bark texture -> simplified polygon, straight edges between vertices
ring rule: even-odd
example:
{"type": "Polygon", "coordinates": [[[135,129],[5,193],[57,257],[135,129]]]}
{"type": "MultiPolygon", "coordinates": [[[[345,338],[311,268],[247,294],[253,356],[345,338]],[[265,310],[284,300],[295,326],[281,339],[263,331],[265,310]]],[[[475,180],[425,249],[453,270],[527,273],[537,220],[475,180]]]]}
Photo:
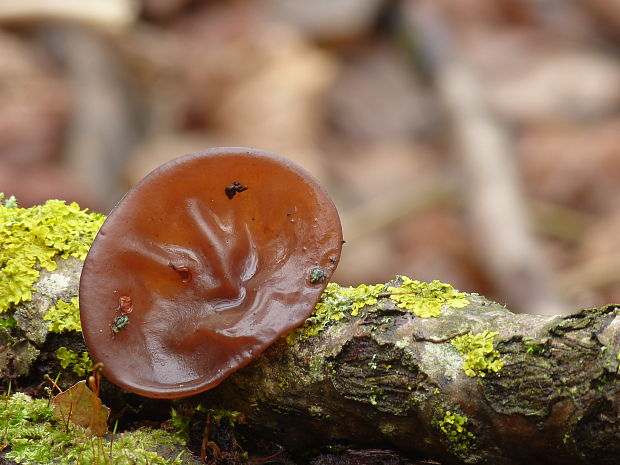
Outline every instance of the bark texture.
{"type": "MultiPolygon", "coordinates": [[[[343,318],[328,322],[318,334],[301,331],[272,345],[258,359],[214,389],[188,401],[243,412],[250,433],[277,442],[293,452],[329,445],[362,448],[391,448],[412,458],[431,459],[447,464],[584,464],[617,465],[620,449],[620,306],[586,309],[569,316],[518,315],[478,295],[467,295],[470,304],[463,308],[443,307],[440,315],[423,319],[400,307],[389,295],[380,295],[376,304],[360,308],[355,316],[345,310],[343,318]],[[497,332],[490,343],[502,364],[497,371],[474,367],[469,377],[464,368],[468,353],[458,350],[453,341],[462,336],[487,332],[497,332]]],[[[76,332],[43,338],[36,322],[54,301],[54,290],[38,284],[32,301],[15,309],[16,328],[6,330],[0,351],[0,368],[3,377],[20,379],[58,370],[53,352],[62,343],[80,350],[81,335],[76,332]],[[18,353],[31,353],[23,361],[18,353]],[[29,310],[28,319],[18,317],[29,310]]],[[[40,282],[58,282],[58,297],[68,298],[76,294],[80,260],[72,260],[52,273],[42,273],[40,282]]]]}

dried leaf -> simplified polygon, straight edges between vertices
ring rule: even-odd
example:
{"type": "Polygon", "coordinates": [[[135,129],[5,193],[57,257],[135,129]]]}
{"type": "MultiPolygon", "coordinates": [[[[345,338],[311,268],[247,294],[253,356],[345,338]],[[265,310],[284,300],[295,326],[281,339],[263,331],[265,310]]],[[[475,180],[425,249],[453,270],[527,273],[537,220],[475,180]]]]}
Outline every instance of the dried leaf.
{"type": "Polygon", "coordinates": [[[68,422],[90,428],[93,433],[101,436],[107,432],[107,420],[110,412],[109,408],[102,404],[101,400],[86,386],[86,381],[84,380],[77,383],[65,391],[57,395],[54,399],[54,415],[59,421],[68,422]]]}

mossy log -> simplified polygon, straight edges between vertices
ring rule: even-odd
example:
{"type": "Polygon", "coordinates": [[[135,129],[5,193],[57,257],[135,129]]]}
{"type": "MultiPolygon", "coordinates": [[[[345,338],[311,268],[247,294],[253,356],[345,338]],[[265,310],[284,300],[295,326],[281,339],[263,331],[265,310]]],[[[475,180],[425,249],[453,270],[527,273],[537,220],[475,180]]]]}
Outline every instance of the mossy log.
{"type": "MultiPolygon", "coordinates": [[[[392,449],[412,458],[431,459],[447,464],[583,464],[616,465],[620,456],[620,305],[582,310],[570,316],[517,315],[479,295],[465,295],[465,303],[447,299],[436,316],[419,317],[410,305],[400,306],[397,292],[389,287],[363,286],[358,294],[331,286],[333,300],[324,299],[325,304],[339,307],[322,309],[329,318],[316,319],[271,346],[257,360],[210,391],[186,400],[207,406],[240,411],[252,434],[277,442],[292,452],[325,446],[392,449]]],[[[0,372],[4,380],[15,379],[14,387],[41,380],[44,373],[71,372],[60,368],[54,352],[62,345],[78,352],[84,349],[79,331],[47,335],[48,322],[42,318],[59,297],[66,301],[77,294],[80,259],[59,260],[58,270],[42,272],[30,302],[22,302],[1,318],[15,320],[0,330],[0,372]]],[[[402,277],[390,284],[401,287],[402,277]]]]}
{"type": "Polygon", "coordinates": [[[271,347],[259,360],[203,396],[214,403],[243,412],[251,425],[293,448],[303,449],[328,443],[392,448],[414,457],[436,459],[445,463],[510,464],[616,464],[620,455],[620,309],[614,306],[585,310],[564,318],[513,314],[498,304],[472,294],[469,306],[461,309],[444,308],[441,315],[426,319],[415,317],[388,298],[344,321],[337,322],[318,335],[290,345],[284,340],[271,347]],[[497,332],[490,354],[497,350],[503,366],[497,371],[478,371],[470,377],[463,368],[468,356],[458,352],[452,341],[464,334],[483,334],[487,330],[497,332]]]}

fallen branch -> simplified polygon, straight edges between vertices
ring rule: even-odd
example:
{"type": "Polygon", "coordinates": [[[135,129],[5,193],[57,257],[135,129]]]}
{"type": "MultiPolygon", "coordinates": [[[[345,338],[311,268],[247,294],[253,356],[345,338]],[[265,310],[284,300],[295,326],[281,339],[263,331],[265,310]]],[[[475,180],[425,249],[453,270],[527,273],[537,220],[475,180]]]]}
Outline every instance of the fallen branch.
{"type": "MultiPolygon", "coordinates": [[[[351,447],[393,449],[413,458],[431,458],[446,464],[615,464],[620,452],[620,308],[612,305],[567,316],[517,315],[479,295],[460,295],[449,286],[434,282],[427,285],[399,278],[388,286],[364,286],[354,289],[330,285],[322,301],[326,304],[303,326],[271,346],[260,358],[210,391],[186,401],[242,412],[254,437],[265,437],[285,447],[290,452],[306,451],[316,446],[337,445],[351,447]]],[[[81,347],[81,333],[73,332],[49,336],[45,342],[35,342],[28,334],[40,336],[40,332],[26,329],[26,320],[18,316],[30,308],[28,325],[34,328],[56,299],[77,294],[80,259],[61,260],[57,271],[42,273],[31,301],[19,305],[11,312],[18,324],[11,332],[11,342],[1,347],[0,368],[5,378],[14,377],[19,386],[46,370],[61,370],[54,354],[61,340],[70,347],[81,347]],[[15,373],[10,370],[26,343],[41,354],[25,363],[28,372],[15,373]],[[56,290],[53,283],[63,283],[56,290]]]]}

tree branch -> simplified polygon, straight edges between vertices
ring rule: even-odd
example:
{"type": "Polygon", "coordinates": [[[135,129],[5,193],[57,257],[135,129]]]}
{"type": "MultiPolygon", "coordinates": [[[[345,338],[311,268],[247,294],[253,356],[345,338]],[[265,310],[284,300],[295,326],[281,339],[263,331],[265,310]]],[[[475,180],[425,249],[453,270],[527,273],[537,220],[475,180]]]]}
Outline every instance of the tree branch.
{"type": "MultiPolygon", "coordinates": [[[[323,317],[315,313],[304,326],[274,344],[249,366],[230,377],[219,386],[185,402],[200,402],[206,406],[237,410],[244,415],[253,437],[265,437],[295,451],[333,444],[355,447],[391,448],[414,458],[431,458],[447,464],[615,464],[620,453],[620,308],[612,305],[565,316],[517,315],[477,294],[458,296],[449,286],[436,283],[421,286],[417,294],[402,287],[400,278],[386,286],[343,289],[331,284],[324,298],[323,317]],[[431,300],[441,303],[438,316],[423,318],[417,316],[431,300]],[[470,304],[459,308],[464,297],[470,304]]],[[[33,379],[45,372],[60,370],[53,354],[61,336],[65,344],[81,347],[81,334],[73,332],[41,339],[41,334],[31,330],[59,296],[66,299],[77,293],[80,260],[63,261],[56,272],[42,272],[32,302],[22,303],[13,311],[18,324],[1,349],[0,368],[4,378],[33,379]],[[11,371],[15,363],[5,356],[26,344],[42,352],[39,357],[26,363],[28,373],[11,371]]]]}

